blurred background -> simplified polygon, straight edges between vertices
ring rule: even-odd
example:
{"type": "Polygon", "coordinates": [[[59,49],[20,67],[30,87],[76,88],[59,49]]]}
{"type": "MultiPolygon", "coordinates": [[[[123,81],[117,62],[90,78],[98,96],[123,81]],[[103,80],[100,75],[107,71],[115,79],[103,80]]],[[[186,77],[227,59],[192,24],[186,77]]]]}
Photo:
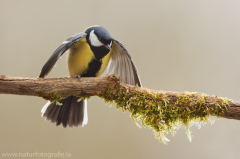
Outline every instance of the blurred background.
{"type": "MultiPolygon", "coordinates": [[[[181,0],[160,0],[136,1],[123,0],[119,1],[109,0],[102,1],[58,0],[44,1],[21,0],[0,0],[0,75],[37,78],[43,65],[57,47],[66,39],[92,25],[98,24],[105,27],[111,34],[115,38],[124,44],[132,56],[138,69],[144,87],[157,90],[203,92],[210,95],[215,95],[240,101],[240,9],[240,0],[181,0]]],[[[169,133],[167,137],[171,140],[167,145],[158,142],[150,129],[143,128],[139,130],[127,113],[117,110],[114,106],[110,107],[97,97],[93,97],[88,103],[88,109],[89,123],[83,128],[65,129],[61,126],[57,127],[41,118],[40,110],[47,101],[37,97],[9,95],[0,95],[0,132],[0,152],[25,153],[43,152],[48,153],[66,152],[71,153],[71,158],[101,159],[112,158],[116,159],[177,158],[211,159],[215,158],[222,159],[229,158],[234,159],[240,157],[240,121],[227,119],[217,119],[213,125],[207,124],[200,129],[196,127],[191,128],[193,140],[189,143],[184,127],[180,129],[174,137],[169,133]]],[[[47,78],[68,76],[65,54],[50,73],[47,78]]]]}

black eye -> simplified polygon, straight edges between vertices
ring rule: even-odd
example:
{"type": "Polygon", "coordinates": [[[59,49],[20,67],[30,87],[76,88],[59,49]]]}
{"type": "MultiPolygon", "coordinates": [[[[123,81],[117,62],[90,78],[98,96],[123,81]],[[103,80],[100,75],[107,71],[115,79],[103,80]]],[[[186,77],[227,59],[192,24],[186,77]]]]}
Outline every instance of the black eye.
{"type": "Polygon", "coordinates": [[[103,39],[99,37],[98,39],[100,40],[103,39]]]}

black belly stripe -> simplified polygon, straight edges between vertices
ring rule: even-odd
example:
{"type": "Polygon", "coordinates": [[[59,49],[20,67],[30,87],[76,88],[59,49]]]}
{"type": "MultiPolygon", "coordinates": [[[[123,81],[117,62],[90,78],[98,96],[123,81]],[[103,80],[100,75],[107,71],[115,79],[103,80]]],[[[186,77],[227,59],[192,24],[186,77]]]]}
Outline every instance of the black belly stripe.
{"type": "Polygon", "coordinates": [[[85,77],[96,77],[96,75],[99,71],[101,68],[102,63],[102,59],[110,52],[107,48],[103,46],[97,47],[92,46],[89,40],[89,35],[85,38],[87,39],[87,43],[88,43],[91,49],[94,54],[94,59],[89,63],[87,71],[83,74],[80,76],[85,77]]]}
{"type": "Polygon", "coordinates": [[[85,77],[96,77],[96,75],[100,69],[102,64],[102,60],[98,60],[94,59],[89,63],[88,67],[88,71],[87,69],[86,73],[85,73],[80,76],[85,77]]]}

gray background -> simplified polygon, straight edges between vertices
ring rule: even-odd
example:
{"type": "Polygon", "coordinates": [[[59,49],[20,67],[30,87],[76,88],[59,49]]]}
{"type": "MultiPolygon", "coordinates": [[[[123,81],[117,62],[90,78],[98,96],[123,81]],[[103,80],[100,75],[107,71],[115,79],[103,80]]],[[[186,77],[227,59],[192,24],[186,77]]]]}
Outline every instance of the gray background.
{"type": "MultiPolygon", "coordinates": [[[[137,66],[144,87],[159,90],[186,91],[203,92],[207,94],[227,97],[240,102],[240,65],[239,61],[240,41],[240,0],[165,0],[131,1],[127,0],[115,1],[111,0],[101,1],[77,1],[44,0],[40,1],[34,0],[0,0],[0,74],[19,77],[38,77],[43,65],[53,52],[64,40],[78,32],[82,32],[86,27],[97,24],[104,26],[111,34],[115,38],[122,42],[129,51],[137,66]]],[[[175,136],[167,135],[170,140],[167,146],[157,141],[151,130],[145,128],[139,129],[134,123],[127,113],[123,113],[115,108],[105,105],[103,101],[96,97],[91,98],[88,104],[89,123],[83,128],[73,129],[57,127],[41,118],[40,110],[47,101],[37,97],[8,95],[0,95],[0,152],[37,152],[53,153],[58,151],[71,153],[73,159],[79,157],[89,159],[124,158],[128,159],[137,158],[141,159],[150,158],[192,158],[196,159],[229,158],[233,159],[240,156],[240,122],[235,120],[217,119],[214,125],[207,124],[199,130],[196,126],[191,129],[193,133],[193,141],[189,143],[185,131],[182,127],[175,136]]],[[[48,78],[67,76],[66,55],[64,55],[49,75],[48,78]]]]}

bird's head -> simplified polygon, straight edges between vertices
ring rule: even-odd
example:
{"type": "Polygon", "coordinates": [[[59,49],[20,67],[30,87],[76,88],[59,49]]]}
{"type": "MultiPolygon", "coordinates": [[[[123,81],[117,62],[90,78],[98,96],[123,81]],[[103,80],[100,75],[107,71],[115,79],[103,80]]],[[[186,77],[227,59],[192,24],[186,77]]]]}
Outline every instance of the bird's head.
{"type": "Polygon", "coordinates": [[[94,47],[99,47],[103,46],[109,50],[111,50],[112,44],[112,38],[109,32],[104,28],[100,26],[92,26],[94,27],[90,27],[85,30],[85,33],[87,33],[87,40],[90,45],[94,47]]]}

